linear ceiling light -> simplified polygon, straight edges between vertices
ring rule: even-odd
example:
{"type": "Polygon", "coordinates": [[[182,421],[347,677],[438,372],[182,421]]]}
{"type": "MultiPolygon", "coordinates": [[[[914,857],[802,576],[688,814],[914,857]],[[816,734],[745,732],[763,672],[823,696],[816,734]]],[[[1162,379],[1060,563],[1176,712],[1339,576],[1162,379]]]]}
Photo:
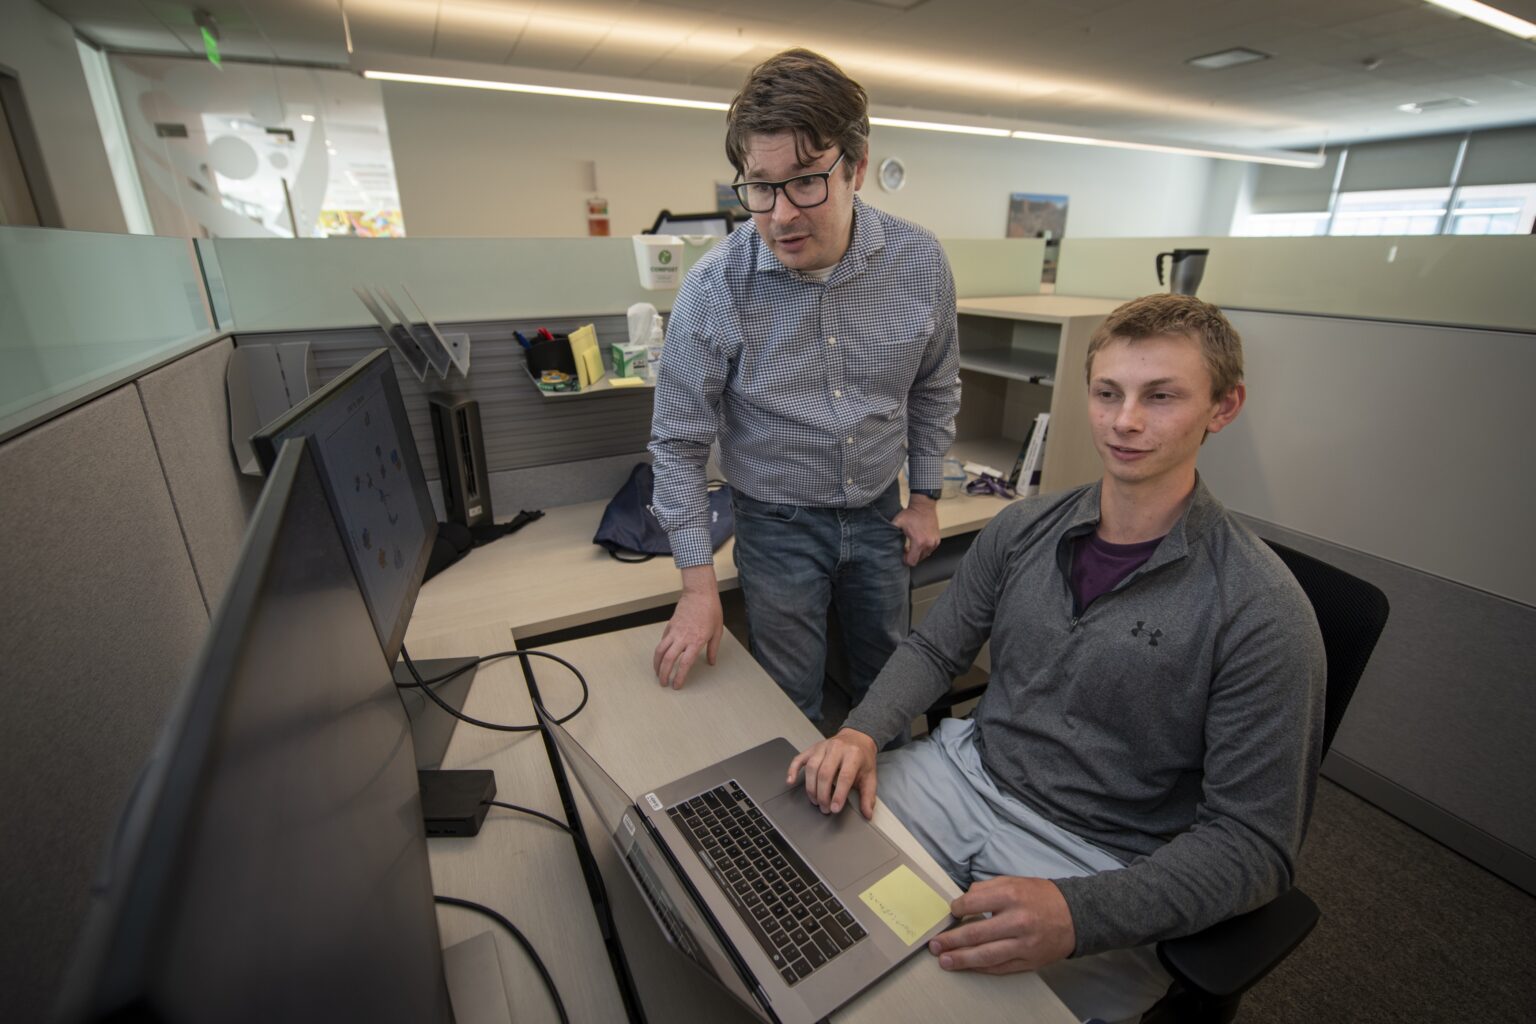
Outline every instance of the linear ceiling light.
{"type": "Polygon", "coordinates": [[[1427,0],[1429,3],[1522,39],[1531,40],[1536,39],[1536,24],[1522,19],[1476,0],[1427,0]]]}
{"type": "MultiPolygon", "coordinates": [[[[871,125],[929,131],[1135,149],[1309,168],[1321,166],[1323,157],[1305,154],[1287,155],[1279,151],[1261,152],[1209,149],[1162,144],[1113,140],[1081,136],[916,120],[870,117],[871,125]]],[[[721,102],[517,83],[371,70],[365,70],[362,75],[369,79],[565,97],[604,100],[717,111],[729,110],[729,104],[721,102]]]]}
{"type": "Polygon", "coordinates": [[[870,125],[921,130],[1007,138],[1013,133],[1007,129],[888,118],[870,116],[870,125]]]}
{"type": "Polygon", "coordinates": [[[634,103],[707,110],[726,111],[730,104],[721,102],[560,87],[487,80],[469,79],[368,70],[362,72],[365,78],[409,83],[483,89],[508,92],[634,103]]]}
{"type": "Polygon", "coordinates": [[[1033,131],[1012,131],[1011,136],[1017,139],[1150,151],[1312,169],[1322,166],[1325,158],[1321,155],[1298,153],[1290,155],[1282,151],[1265,152],[1212,149],[1187,146],[1110,139],[1033,131]]]}

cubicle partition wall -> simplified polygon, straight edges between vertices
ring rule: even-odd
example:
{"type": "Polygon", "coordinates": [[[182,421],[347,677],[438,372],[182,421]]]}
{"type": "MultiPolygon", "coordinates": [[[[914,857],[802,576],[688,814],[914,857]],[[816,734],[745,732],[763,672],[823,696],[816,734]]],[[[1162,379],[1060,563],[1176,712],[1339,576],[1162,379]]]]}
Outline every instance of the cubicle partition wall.
{"type": "Polygon", "coordinates": [[[252,489],[238,478],[229,449],[222,402],[222,369],[232,345],[225,339],[198,349],[179,362],[108,392],[0,444],[0,479],[7,481],[0,510],[0,612],[5,714],[0,716],[0,765],[7,783],[0,791],[0,865],[0,979],[8,1014],[21,1021],[44,1018],[86,907],[89,887],[163,719],[193,661],[238,551],[252,489]]]}

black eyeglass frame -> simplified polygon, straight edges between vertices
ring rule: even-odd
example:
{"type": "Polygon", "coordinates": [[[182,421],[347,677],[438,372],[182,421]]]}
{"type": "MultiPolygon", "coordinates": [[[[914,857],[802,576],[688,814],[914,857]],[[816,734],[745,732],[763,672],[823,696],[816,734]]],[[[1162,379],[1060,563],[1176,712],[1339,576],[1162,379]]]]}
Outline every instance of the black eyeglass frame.
{"type": "Polygon", "coordinates": [[[805,173],[777,181],[752,180],[735,183],[731,186],[743,208],[749,213],[770,213],[776,205],[778,194],[782,193],[787,201],[798,209],[811,209],[825,204],[830,199],[830,177],[842,162],[846,155],[844,150],[830,167],[823,171],[805,173]],[[824,185],[824,194],[820,200],[807,204],[798,203],[789,192],[787,186],[795,182],[820,178],[824,185]],[[770,187],[774,190],[773,201],[765,209],[753,210],[748,204],[743,190],[749,186],[770,187]]]}

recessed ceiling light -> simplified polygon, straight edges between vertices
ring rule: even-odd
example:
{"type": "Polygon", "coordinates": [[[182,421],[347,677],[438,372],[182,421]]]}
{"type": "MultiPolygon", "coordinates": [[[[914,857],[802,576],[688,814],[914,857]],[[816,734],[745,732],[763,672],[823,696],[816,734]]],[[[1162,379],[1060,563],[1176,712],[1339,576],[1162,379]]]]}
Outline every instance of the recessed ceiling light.
{"type": "Polygon", "coordinates": [[[301,120],[307,123],[312,123],[316,121],[316,116],[312,114],[301,114],[301,120]]]}
{"type": "Polygon", "coordinates": [[[1271,59],[1272,55],[1245,47],[1237,47],[1188,59],[1187,64],[1205,69],[1216,70],[1271,59]]]}
{"type": "Polygon", "coordinates": [[[1452,97],[1426,101],[1400,104],[1396,107],[1399,111],[1416,114],[1433,111],[1457,108],[1464,108],[1474,105],[1474,101],[1460,97],[1452,97]]]}

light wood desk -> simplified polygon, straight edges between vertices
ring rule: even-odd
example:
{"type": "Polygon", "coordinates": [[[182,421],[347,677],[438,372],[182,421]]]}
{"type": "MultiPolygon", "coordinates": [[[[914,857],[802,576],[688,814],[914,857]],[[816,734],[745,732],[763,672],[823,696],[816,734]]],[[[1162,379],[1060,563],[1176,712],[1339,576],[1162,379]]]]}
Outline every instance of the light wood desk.
{"type": "MultiPolygon", "coordinates": [[[[717,665],[695,675],[683,691],[662,690],[649,672],[650,657],[663,627],[655,625],[583,638],[546,649],[579,665],[591,687],[591,702],[568,727],[629,793],[639,792],[780,734],[800,748],[816,740],[819,734],[728,632],[722,640],[717,665]]],[[[538,820],[493,807],[478,838],[429,841],[436,891],[480,901],[501,911],[524,931],[550,968],[573,1021],[618,1022],[624,1015],[569,838],[538,820]]],[[[1064,1024],[1074,1019],[1033,973],[1001,977],[944,973],[924,950],[919,953],[834,1016],[839,1021],[887,1024],[891,1021],[1002,1020],[1064,1024]]],[[[748,1021],[752,1019],[665,943],[590,813],[584,811],[633,974],[651,1022],[748,1021]]],[[[494,769],[500,798],[557,815],[560,811],[539,735],[495,733],[460,725],[449,748],[445,767],[494,769]]],[[[482,667],[465,707],[470,715],[503,722],[531,722],[532,714],[520,668],[509,660],[482,667]]],[[[515,1020],[554,1021],[553,1009],[526,957],[507,936],[496,936],[515,1020]]],[[[413,641],[417,658],[506,646],[506,633],[490,626],[447,632],[413,641]]],[[[556,713],[575,706],[579,691],[575,681],[554,662],[536,658],[535,670],[546,706],[556,713]]],[[[485,930],[484,921],[461,910],[440,911],[445,946],[485,930]]],[[[874,822],[942,879],[944,875],[882,804],[874,822]]]]}
{"type": "MultiPolygon", "coordinates": [[[[680,595],[681,578],[670,557],[660,557],[638,564],[617,562],[592,541],[607,501],[559,507],[516,532],[475,551],[423,585],[413,615],[410,638],[423,631],[436,633],[449,628],[501,626],[523,639],[673,604],[680,595]]],[[[938,502],[941,533],[945,537],[981,529],[1007,503],[998,497],[963,495],[938,502]]],[[[957,443],[950,454],[963,460],[985,463],[1007,472],[1018,453],[1018,442],[993,440],[957,443]]],[[[735,589],[737,582],[732,540],[715,553],[715,569],[721,590],[735,589]]]]}

